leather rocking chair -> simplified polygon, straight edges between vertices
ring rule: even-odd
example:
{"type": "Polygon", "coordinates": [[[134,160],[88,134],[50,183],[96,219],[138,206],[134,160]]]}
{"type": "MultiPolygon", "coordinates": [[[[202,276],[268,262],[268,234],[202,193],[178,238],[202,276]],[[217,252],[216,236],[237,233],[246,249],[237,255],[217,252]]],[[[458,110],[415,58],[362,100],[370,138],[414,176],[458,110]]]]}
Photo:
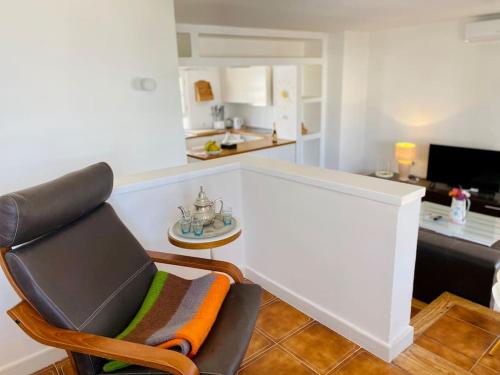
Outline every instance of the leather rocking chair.
{"type": "Polygon", "coordinates": [[[162,374],[191,375],[200,374],[223,375],[236,373],[249,343],[257,317],[261,291],[258,285],[242,283],[243,277],[239,269],[230,263],[144,250],[105,200],[110,196],[113,185],[113,172],[107,164],[99,163],[47,183],[0,197],[0,262],[5,274],[22,301],[8,311],[8,315],[30,336],[40,343],[66,350],[76,373],[83,375],[101,374],[104,358],[124,361],[133,365],[114,374],[162,374]],[[174,351],[113,339],[131,320],[141,305],[157,268],[155,262],[215,271],[228,274],[234,281],[222,306],[216,321],[198,354],[192,359],[174,351]]]}

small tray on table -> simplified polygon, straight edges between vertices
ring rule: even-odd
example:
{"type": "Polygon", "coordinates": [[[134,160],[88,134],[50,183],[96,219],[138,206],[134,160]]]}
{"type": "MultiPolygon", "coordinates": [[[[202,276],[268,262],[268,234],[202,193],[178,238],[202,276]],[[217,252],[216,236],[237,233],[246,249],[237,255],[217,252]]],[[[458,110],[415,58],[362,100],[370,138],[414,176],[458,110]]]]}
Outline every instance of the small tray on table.
{"type": "Polygon", "coordinates": [[[182,233],[179,221],[175,223],[172,229],[173,233],[177,236],[189,239],[203,239],[215,237],[223,235],[229,232],[234,229],[237,225],[237,220],[234,216],[232,219],[232,224],[225,226],[221,218],[217,217],[216,218],[213,223],[208,225],[204,226],[204,230],[202,236],[196,236],[192,230],[188,233],[182,233]]]}

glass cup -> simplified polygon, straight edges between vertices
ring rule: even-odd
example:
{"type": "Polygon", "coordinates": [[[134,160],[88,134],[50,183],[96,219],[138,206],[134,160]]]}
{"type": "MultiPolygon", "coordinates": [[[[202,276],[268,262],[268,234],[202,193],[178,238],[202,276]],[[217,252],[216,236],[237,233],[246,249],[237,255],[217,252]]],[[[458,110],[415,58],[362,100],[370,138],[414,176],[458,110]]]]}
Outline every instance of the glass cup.
{"type": "Polygon", "coordinates": [[[230,207],[224,207],[222,210],[222,219],[225,226],[231,225],[232,223],[232,208],[230,207]]]}
{"type": "Polygon", "coordinates": [[[180,225],[182,234],[186,234],[190,232],[191,230],[191,225],[192,221],[191,217],[185,217],[187,218],[182,218],[180,221],[180,225]]]}
{"type": "Polygon", "coordinates": [[[203,232],[203,221],[198,219],[193,219],[192,224],[192,228],[195,235],[196,236],[202,236],[203,232]]]}

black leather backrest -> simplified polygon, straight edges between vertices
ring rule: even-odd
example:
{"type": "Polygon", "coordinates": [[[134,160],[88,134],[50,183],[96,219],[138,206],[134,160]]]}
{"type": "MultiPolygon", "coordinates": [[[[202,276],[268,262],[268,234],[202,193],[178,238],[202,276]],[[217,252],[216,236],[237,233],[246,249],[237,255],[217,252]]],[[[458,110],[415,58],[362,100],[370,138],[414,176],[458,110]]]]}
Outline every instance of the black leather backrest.
{"type": "MultiPolygon", "coordinates": [[[[143,248],[120,220],[110,205],[106,203],[98,203],[97,207],[89,211],[82,202],[96,202],[96,190],[92,190],[87,200],[78,196],[86,192],[78,189],[70,191],[63,188],[57,195],[57,183],[52,188],[50,199],[61,199],[66,204],[56,205],[55,213],[45,212],[48,217],[46,222],[36,208],[39,203],[43,207],[51,207],[50,202],[25,200],[26,205],[37,219],[32,221],[28,216],[23,218],[23,233],[36,233],[36,239],[17,247],[6,254],[6,260],[16,282],[31,303],[46,320],[59,327],[112,337],[118,334],[131,320],[139,308],[146,294],[152,279],[157,269],[143,248]],[[39,228],[53,228],[54,217],[63,218],[70,221],[61,227],[62,219],[58,220],[57,229],[48,233],[44,233],[25,224],[31,223],[39,228]],[[76,218],[75,210],[70,204],[72,196],[84,215],[76,218]],[[63,215],[61,207],[67,207],[73,214],[63,215]]],[[[80,374],[98,374],[102,365],[101,359],[84,355],[75,355],[80,374]]],[[[73,177],[89,187],[88,179],[96,177],[88,174],[85,179],[77,173],[73,177]]],[[[30,189],[32,196],[40,197],[35,188],[30,189]]]]}
{"type": "Polygon", "coordinates": [[[113,184],[113,172],[107,163],[98,163],[81,170],[71,173],[52,181],[23,190],[5,195],[0,197],[0,247],[14,246],[26,242],[57,229],[93,210],[107,199],[112,192],[113,184]]]}

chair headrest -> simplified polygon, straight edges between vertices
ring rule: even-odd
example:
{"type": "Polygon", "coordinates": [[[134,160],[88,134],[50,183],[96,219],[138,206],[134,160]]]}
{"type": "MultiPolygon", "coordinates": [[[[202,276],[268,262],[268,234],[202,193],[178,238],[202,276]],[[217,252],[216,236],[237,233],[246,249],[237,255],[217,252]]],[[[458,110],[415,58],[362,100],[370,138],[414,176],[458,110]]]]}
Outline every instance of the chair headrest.
{"type": "Polygon", "coordinates": [[[93,210],[104,202],[110,196],[113,186],[113,172],[108,164],[101,162],[63,176],[55,180],[26,189],[8,194],[0,197],[0,247],[8,247],[25,243],[64,226],[74,221],[93,210]]]}

